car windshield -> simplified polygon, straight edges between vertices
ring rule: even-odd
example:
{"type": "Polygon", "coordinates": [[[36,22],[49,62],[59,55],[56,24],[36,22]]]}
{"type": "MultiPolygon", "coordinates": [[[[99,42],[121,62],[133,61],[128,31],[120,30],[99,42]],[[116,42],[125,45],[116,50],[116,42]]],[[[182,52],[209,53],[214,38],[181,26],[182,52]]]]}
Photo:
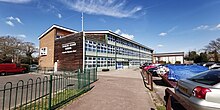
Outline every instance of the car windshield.
{"type": "Polygon", "coordinates": [[[220,70],[211,70],[213,71],[209,71],[203,72],[197,75],[187,79],[189,79],[189,80],[200,83],[208,85],[214,85],[220,82],[220,70]]]}

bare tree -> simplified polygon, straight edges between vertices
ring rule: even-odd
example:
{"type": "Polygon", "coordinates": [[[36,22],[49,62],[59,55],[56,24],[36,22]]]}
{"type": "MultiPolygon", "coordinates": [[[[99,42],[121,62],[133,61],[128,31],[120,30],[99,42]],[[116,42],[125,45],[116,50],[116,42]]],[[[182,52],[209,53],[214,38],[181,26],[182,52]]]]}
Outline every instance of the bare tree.
{"type": "Polygon", "coordinates": [[[209,52],[212,52],[217,51],[219,54],[220,50],[220,38],[215,39],[217,40],[212,40],[206,47],[205,45],[205,50],[209,52]]]}
{"type": "Polygon", "coordinates": [[[21,40],[18,39],[14,37],[6,36],[2,36],[4,37],[0,37],[0,50],[1,54],[0,57],[1,55],[0,59],[3,61],[6,61],[10,59],[14,61],[16,61],[15,58],[16,60],[19,54],[21,40]]]}
{"type": "Polygon", "coordinates": [[[0,62],[11,62],[20,63],[21,57],[25,57],[26,55],[26,59],[27,57],[30,64],[32,60],[32,54],[36,52],[37,50],[34,45],[34,43],[28,42],[24,42],[16,37],[7,36],[4,36],[0,37],[0,62]]]}
{"type": "Polygon", "coordinates": [[[212,40],[207,46],[206,45],[204,50],[209,53],[211,53],[215,56],[214,57],[215,62],[218,62],[218,55],[220,52],[220,38],[215,39],[217,40],[212,40]]]}
{"type": "Polygon", "coordinates": [[[32,54],[36,52],[37,52],[38,49],[35,47],[34,43],[28,42],[24,42],[23,45],[23,51],[27,57],[29,61],[29,64],[31,64],[33,59],[32,54]]]}

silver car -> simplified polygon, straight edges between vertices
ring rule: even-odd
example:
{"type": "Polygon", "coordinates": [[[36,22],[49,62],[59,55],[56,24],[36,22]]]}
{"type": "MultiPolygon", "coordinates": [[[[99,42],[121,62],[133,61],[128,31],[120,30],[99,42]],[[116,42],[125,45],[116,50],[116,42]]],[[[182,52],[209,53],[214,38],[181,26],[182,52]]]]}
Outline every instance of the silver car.
{"type": "Polygon", "coordinates": [[[194,110],[220,110],[220,70],[210,70],[201,73],[197,75],[187,79],[179,80],[177,85],[175,89],[175,93],[179,96],[185,99],[190,105],[193,109],[194,110]]]}

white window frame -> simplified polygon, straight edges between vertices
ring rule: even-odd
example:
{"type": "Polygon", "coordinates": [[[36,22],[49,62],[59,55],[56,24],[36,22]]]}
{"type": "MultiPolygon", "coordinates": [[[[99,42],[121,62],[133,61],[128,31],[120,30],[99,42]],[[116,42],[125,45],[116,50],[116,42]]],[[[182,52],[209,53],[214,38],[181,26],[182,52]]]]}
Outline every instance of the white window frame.
{"type": "Polygon", "coordinates": [[[40,56],[46,56],[47,54],[47,47],[42,47],[40,50],[40,56]]]}

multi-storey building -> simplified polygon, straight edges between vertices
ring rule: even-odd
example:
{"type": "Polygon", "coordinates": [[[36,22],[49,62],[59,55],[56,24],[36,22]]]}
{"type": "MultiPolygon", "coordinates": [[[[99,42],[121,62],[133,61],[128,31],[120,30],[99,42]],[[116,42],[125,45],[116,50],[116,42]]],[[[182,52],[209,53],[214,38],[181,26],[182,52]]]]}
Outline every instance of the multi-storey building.
{"type": "Polygon", "coordinates": [[[152,56],[153,50],[132,40],[126,38],[113,32],[108,30],[98,31],[90,31],[78,32],[70,29],[55,25],[54,25],[46,31],[39,37],[40,43],[40,56],[39,63],[41,67],[53,67],[58,69],[67,69],[88,68],[97,67],[98,70],[107,69],[113,69],[128,68],[138,66],[142,63],[147,62],[152,63],[152,56]]]}

